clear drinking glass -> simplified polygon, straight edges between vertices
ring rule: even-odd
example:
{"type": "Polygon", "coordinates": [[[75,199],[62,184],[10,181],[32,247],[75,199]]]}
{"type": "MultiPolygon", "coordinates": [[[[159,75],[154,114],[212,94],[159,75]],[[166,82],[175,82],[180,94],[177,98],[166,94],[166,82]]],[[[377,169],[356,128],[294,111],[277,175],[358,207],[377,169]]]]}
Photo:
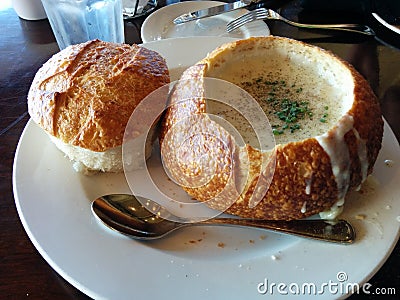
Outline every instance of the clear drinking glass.
{"type": "Polygon", "coordinates": [[[42,0],[43,5],[60,49],[61,50],[71,45],[80,43],[95,39],[111,42],[124,43],[124,30],[122,10],[122,0],[42,0]]]}

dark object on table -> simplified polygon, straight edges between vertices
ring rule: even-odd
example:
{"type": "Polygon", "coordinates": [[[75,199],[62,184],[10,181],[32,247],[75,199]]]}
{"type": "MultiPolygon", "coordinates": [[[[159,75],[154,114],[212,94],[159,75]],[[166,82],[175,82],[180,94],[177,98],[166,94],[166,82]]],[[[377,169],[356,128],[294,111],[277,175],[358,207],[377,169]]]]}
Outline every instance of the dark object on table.
{"type": "Polygon", "coordinates": [[[378,41],[386,45],[400,49],[400,1],[396,0],[356,0],[352,1],[342,0],[323,1],[315,0],[301,0],[300,5],[303,9],[302,16],[306,18],[309,14],[315,16],[315,12],[319,12],[320,21],[329,23],[334,22],[364,23],[370,26],[376,34],[378,41]]]}

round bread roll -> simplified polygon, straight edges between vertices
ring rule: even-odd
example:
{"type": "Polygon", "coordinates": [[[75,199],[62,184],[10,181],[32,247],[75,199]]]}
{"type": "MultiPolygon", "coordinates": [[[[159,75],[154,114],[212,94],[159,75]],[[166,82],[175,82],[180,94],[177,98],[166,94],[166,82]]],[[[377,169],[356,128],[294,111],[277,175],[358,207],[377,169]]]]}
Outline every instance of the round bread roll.
{"type": "MultiPolygon", "coordinates": [[[[299,219],[319,213],[322,218],[333,219],[341,212],[346,194],[350,191],[358,188],[371,172],[381,146],[383,131],[383,122],[378,101],[366,80],[349,64],[326,50],[291,39],[271,36],[241,40],[223,45],[212,52],[205,58],[185,71],[170,98],[170,105],[164,117],[160,139],[161,155],[169,173],[189,195],[215,209],[243,217],[282,220],[299,219]],[[221,127],[209,114],[218,115],[218,110],[205,95],[204,84],[206,78],[216,78],[233,83],[251,94],[260,105],[268,118],[277,144],[269,150],[250,143],[240,147],[230,132],[221,127]]],[[[239,123],[233,124],[240,133],[242,127],[239,123]]]]}
{"type": "Polygon", "coordinates": [[[32,119],[48,133],[55,144],[61,150],[74,162],[74,167],[79,171],[87,172],[92,171],[119,172],[123,170],[122,155],[122,145],[125,128],[130,117],[136,106],[149,94],[158,88],[169,83],[169,72],[165,60],[158,53],[136,45],[119,44],[93,40],[85,43],[70,46],[51,57],[38,71],[33,81],[28,94],[28,110],[32,119]]]}

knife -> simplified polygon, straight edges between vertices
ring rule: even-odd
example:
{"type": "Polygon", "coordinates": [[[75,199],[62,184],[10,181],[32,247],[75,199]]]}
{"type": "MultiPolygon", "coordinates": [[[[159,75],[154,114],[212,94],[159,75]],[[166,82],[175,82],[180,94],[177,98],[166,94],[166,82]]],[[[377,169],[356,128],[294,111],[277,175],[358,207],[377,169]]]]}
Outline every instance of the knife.
{"type": "Polygon", "coordinates": [[[212,16],[242,8],[248,7],[252,7],[256,8],[258,5],[262,5],[263,0],[241,0],[232,3],[228,3],[208,8],[209,9],[204,9],[183,14],[174,19],[173,23],[177,25],[180,24],[195,20],[212,16]]]}

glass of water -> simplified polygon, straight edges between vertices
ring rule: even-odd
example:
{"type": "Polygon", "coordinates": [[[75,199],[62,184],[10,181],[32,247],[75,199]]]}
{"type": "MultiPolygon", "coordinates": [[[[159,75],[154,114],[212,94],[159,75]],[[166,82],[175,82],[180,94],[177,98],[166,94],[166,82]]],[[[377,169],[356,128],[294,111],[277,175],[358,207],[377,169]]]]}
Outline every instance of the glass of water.
{"type": "Polygon", "coordinates": [[[43,5],[58,44],[60,51],[68,46],[96,39],[108,42],[124,43],[124,30],[122,8],[122,0],[42,0],[43,5]]]}

